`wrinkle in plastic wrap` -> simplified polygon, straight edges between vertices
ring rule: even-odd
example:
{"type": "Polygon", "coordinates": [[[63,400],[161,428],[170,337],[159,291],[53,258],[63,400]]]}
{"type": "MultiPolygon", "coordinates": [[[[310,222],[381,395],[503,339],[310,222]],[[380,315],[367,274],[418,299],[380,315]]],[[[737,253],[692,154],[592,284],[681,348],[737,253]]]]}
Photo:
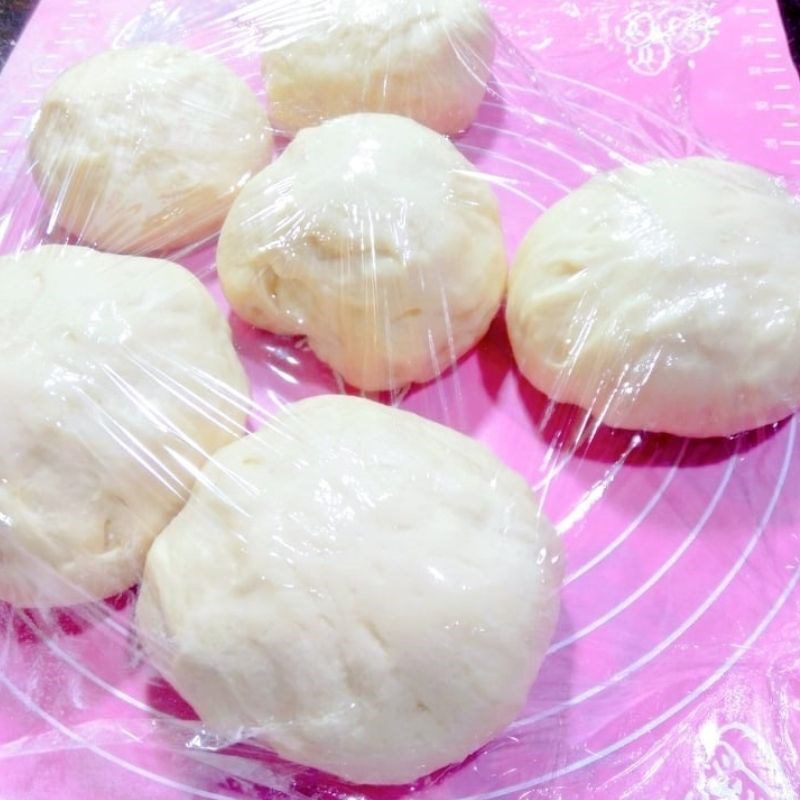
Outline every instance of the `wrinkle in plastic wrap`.
{"type": "MultiPolygon", "coordinates": [[[[468,760],[405,788],[355,788],[281,761],[253,744],[216,744],[198,728],[193,712],[142,658],[131,626],[135,589],[106,601],[57,610],[22,611],[0,606],[0,792],[5,797],[395,797],[455,798],[725,797],[792,798],[798,794],[798,573],[797,426],[795,418],[726,440],[689,440],[594,427],[575,409],[553,405],[520,377],[513,362],[504,325],[498,318],[477,348],[434,382],[383,398],[481,440],[543,494],[545,510],[563,538],[567,559],[559,625],[524,711],[507,730],[468,760]]],[[[598,170],[657,157],[723,154],[784,175],[791,186],[798,173],[798,84],[784,44],[776,7],[765,0],[660,2],[654,1],[531,4],[498,1],[487,4],[500,33],[490,86],[475,124],[456,140],[459,150],[490,178],[500,202],[509,255],[538,214],[598,170]]],[[[203,49],[235,68],[263,100],[252,25],[259,4],[129,3],[126,8],[44,0],[3,75],[3,253],[53,239],[23,153],[31,119],[45,89],[63,68],[103,48],[162,40],[203,49]]],[[[345,388],[301,341],[258,332],[231,316],[234,341],[252,384],[254,426],[285,402],[345,388]]],[[[176,259],[199,277],[228,313],[214,271],[214,242],[178,254],[176,259]]]]}

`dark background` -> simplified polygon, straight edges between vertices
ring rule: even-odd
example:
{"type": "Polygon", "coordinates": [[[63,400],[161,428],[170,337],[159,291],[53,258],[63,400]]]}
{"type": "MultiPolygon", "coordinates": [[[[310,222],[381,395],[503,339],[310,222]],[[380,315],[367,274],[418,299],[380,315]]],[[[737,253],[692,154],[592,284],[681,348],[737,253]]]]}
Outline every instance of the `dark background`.
{"type": "MultiPolygon", "coordinates": [[[[36,4],[36,0],[0,0],[0,66],[4,63],[15,43],[26,21],[36,4]]],[[[800,0],[777,0],[782,13],[792,55],[796,66],[800,65],[800,0]]],[[[96,2],[116,2],[119,0],[96,0],[96,2]]]]}
{"type": "Polygon", "coordinates": [[[786,30],[793,59],[796,67],[800,66],[800,0],[779,0],[779,5],[783,16],[784,26],[786,30]]]}
{"type": "MultiPolygon", "coordinates": [[[[15,43],[30,13],[36,4],[36,0],[0,0],[0,66],[4,63],[15,43]]],[[[104,0],[96,0],[100,3],[104,0]]],[[[111,2],[115,0],[105,0],[111,2]]]]}

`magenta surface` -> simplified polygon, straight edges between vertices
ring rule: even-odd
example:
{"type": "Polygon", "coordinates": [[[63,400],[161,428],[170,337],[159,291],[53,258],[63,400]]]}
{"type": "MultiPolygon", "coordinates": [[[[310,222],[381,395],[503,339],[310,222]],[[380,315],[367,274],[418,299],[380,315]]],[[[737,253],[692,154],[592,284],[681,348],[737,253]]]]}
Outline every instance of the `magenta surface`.
{"type": "MultiPolygon", "coordinates": [[[[130,625],[133,593],[102,604],[34,615],[0,606],[0,798],[279,798],[470,798],[794,798],[800,794],[799,715],[800,446],[796,419],[730,440],[693,441],[592,428],[576,410],[553,407],[515,371],[503,324],[498,321],[479,348],[436,384],[417,389],[395,402],[481,439],[544,493],[546,509],[565,538],[568,561],[560,624],[524,714],[498,739],[465,763],[409,787],[386,790],[349,787],[285,763],[249,745],[215,752],[192,746],[193,712],[145,665],[136,661],[130,625]]],[[[800,175],[799,88],[775,7],[767,0],[615,0],[556,1],[498,0],[489,4],[505,39],[498,53],[494,81],[477,123],[457,144],[479,167],[495,176],[511,252],[538,213],[597,169],[658,156],[709,153],[739,159],[795,179],[800,175]]],[[[46,221],[24,163],[24,140],[39,99],[60,69],[106,46],[160,38],[209,48],[259,85],[247,27],[213,20],[236,3],[165,3],[44,0],[0,79],[3,103],[0,113],[0,240],[5,253],[43,240],[46,221]]],[[[257,332],[234,320],[234,333],[260,405],[338,389],[331,372],[293,342],[257,332]]],[[[179,259],[204,279],[219,299],[211,245],[179,259]]]]}

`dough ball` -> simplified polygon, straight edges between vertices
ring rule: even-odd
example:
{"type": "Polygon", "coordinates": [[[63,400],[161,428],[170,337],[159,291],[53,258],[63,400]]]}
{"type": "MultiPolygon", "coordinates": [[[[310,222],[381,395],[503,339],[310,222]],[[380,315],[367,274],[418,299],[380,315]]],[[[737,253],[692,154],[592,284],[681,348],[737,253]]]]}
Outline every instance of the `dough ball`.
{"type": "Polygon", "coordinates": [[[363,114],[344,117],[301,132],[278,160],[246,184],[225,222],[218,247],[218,271],[225,293],[235,311],[250,323],[279,334],[306,335],[313,351],[352,384],[365,390],[380,390],[428,380],[447,368],[482,338],[500,305],[505,287],[507,264],[497,202],[488,183],[448,140],[408,119],[399,116],[363,114]]]}
{"type": "Polygon", "coordinates": [[[0,259],[0,561],[0,599],[22,606],[65,605],[113,595],[138,581],[150,543],[185,502],[195,474],[211,452],[240,436],[245,419],[243,394],[248,387],[231,343],[227,324],[201,283],[184,269],[167,261],[102,254],[85,248],[48,246],[0,259]]]}
{"type": "Polygon", "coordinates": [[[480,0],[416,0],[412,2],[384,0],[279,0],[266,21],[269,25],[264,45],[263,70],[269,97],[271,120],[276,127],[291,133],[333,117],[358,112],[381,112],[405,115],[441,133],[454,134],[467,128],[474,121],[484,95],[494,53],[494,34],[491,22],[480,0]]]}
{"type": "Polygon", "coordinates": [[[241,185],[267,163],[273,146],[264,109],[246,84],[225,66],[207,55],[161,44],[126,50],[109,50],[65,71],[47,91],[28,147],[34,175],[50,211],[50,226],[58,226],[84,241],[113,252],[147,253],[178,248],[216,233],[241,185]]]}
{"type": "Polygon", "coordinates": [[[751,167],[703,158],[691,158],[622,169],[596,177],[541,216],[525,240],[512,268],[507,313],[510,337],[519,368],[532,384],[555,400],[580,405],[611,426],[699,437],[730,435],[782,419],[800,404],[800,206],[775,179],[751,167]]]}
{"type": "Polygon", "coordinates": [[[270,426],[222,450],[206,467],[187,506],[157,540],[149,555],[137,609],[139,636],[155,664],[193,706],[210,731],[222,737],[257,736],[281,756],[358,783],[401,784],[466,757],[509,724],[523,706],[554,629],[562,564],[560,543],[526,482],[479,444],[447,428],[403,411],[348,396],[322,396],[291,405],[270,426]]]}

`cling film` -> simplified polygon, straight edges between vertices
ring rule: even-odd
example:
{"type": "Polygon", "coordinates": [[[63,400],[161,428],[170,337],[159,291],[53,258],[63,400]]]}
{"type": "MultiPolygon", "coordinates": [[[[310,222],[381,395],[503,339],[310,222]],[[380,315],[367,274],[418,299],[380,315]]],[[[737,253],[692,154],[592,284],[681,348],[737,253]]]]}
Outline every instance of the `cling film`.
{"type": "MultiPolygon", "coordinates": [[[[530,3],[486,0],[492,51],[467,36],[452,43],[465,80],[482,86],[470,120],[447,115],[444,95],[412,108],[408,96],[365,92],[362,111],[416,114],[446,135],[421,132],[416,160],[430,181],[414,182],[413,168],[399,157],[378,161],[368,197],[351,196],[333,209],[336,181],[316,180],[314,157],[328,163],[400,128],[326,122],[315,134],[294,129],[357,110],[344,89],[324,88],[326,105],[313,120],[272,119],[257,142],[246,127],[271,108],[263,52],[325,32],[327,4],[184,0],[95,5],[79,0],[42,0],[0,77],[4,100],[0,116],[0,244],[5,258],[46,244],[169,258],[184,269],[169,279],[215,300],[202,308],[207,344],[196,331],[183,342],[175,330],[198,312],[152,280],[109,281],[117,295],[105,336],[124,344],[74,394],[104,424],[105,446],[86,448],[97,429],[77,426],[69,476],[77,497],[86,473],[108,483],[118,444],[149,469],[146,495],[157,524],[132,511],[131,519],[153,538],[171,518],[159,560],[184,516],[225,501],[244,515],[268,513],[249,494],[262,472],[248,473],[265,453],[281,453],[286,467],[271,474],[289,496],[311,474],[296,466],[334,439],[315,416],[321,394],[339,410],[329,429],[352,432],[351,449],[323,451],[346,461],[366,439],[366,411],[349,422],[349,403],[377,403],[445,426],[471,439],[456,467],[429,473],[444,497],[461,483],[463,464],[492,459],[497,494],[512,470],[532,489],[559,542],[537,528],[559,569],[534,573],[546,584],[563,568],[558,618],[526,700],[467,757],[411,780],[334,777],[335,761],[319,761],[322,772],[280,755],[244,721],[233,734],[197,717],[206,697],[136,628],[137,589],[126,572],[108,599],[106,588],[66,581],[72,593],[0,603],[0,796],[16,797],[221,798],[609,798],[793,798],[799,793],[797,751],[798,469],[797,422],[788,412],[756,429],[703,438],[605,425],[602,413],[554,401],[527,381],[515,359],[503,301],[506,274],[532,224],[566,195],[607,172],[660,160],[698,157],[747,163],[776,177],[793,194],[800,172],[798,83],[775,5],[767,0],[650,0],[530,3]],[[148,47],[156,43],[193,50],[217,62],[255,109],[237,135],[255,147],[249,164],[233,164],[236,186],[185,240],[171,238],[168,208],[154,238],[130,238],[136,215],[109,193],[102,209],[125,224],[92,230],[63,216],[65,197],[31,166],[32,138],[44,95],[63,70],[107,49],[148,47]],[[236,195],[249,219],[292,207],[289,223],[277,214],[270,241],[258,241],[259,231],[227,239],[223,224],[236,195]],[[253,283],[238,298],[224,264],[234,250],[275,276],[255,309],[253,283]],[[312,163],[306,174],[288,166],[268,198],[241,190],[254,174],[293,159],[312,163]],[[341,265],[335,282],[316,295],[314,272],[282,282],[295,256],[304,263],[341,265]],[[235,455],[213,455],[244,435],[261,443],[241,472],[227,472],[235,455]],[[441,282],[406,295],[392,283],[400,266],[441,282]],[[494,284],[447,294],[459,274],[498,274],[494,284]],[[224,338],[247,378],[222,357],[199,362],[193,345],[209,354],[224,338]],[[181,511],[193,482],[207,493],[181,511]],[[387,328],[403,332],[379,347],[387,328]],[[310,417],[295,427],[292,408],[310,417]],[[372,292],[361,291],[366,263],[372,292]],[[79,469],[88,449],[93,468],[79,469]]],[[[56,467],[63,426],[46,427],[72,389],[48,329],[65,315],[66,301],[36,328],[15,333],[63,369],[37,384],[37,360],[5,373],[2,433],[9,465],[18,451],[19,419],[42,432],[32,449],[56,467]]],[[[500,635],[503,608],[519,619],[527,586],[511,571],[509,579],[463,615],[500,635]]],[[[425,562],[446,577],[470,575],[475,593],[505,552],[474,570],[467,542],[454,558],[425,562]]],[[[183,612],[177,595],[153,600],[170,642],[183,612]]],[[[401,446],[398,430],[376,436],[397,459],[380,470],[415,463],[401,446]]],[[[442,667],[450,630],[429,645],[440,669],[458,684],[457,659],[442,667]]],[[[0,532],[7,542],[21,527],[19,506],[0,507],[0,532]]],[[[495,512],[473,490],[462,525],[495,512]]],[[[250,574],[250,563],[218,552],[219,573],[250,574]]],[[[410,500],[393,513],[413,527],[430,521],[410,500]]],[[[357,161],[339,171],[359,186],[372,161],[357,161]]],[[[225,628],[209,603],[197,601],[209,618],[194,630],[225,628]]],[[[215,138],[227,165],[246,148],[215,138]]],[[[348,482],[323,476],[331,496],[348,497],[348,482]]],[[[314,510],[309,506],[270,518],[277,527],[314,510]]],[[[199,571],[195,592],[214,596],[213,578],[199,571]]],[[[424,453],[451,439],[430,427],[424,453]]],[[[456,68],[444,57],[427,70],[437,93],[436,71],[456,68]]],[[[379,478],[377,466],[357,478],[362,487],[379,478]]],[[[337,507],[330,519],[345,526],[347,502],[337,507]]],[[[198,547],[185,550],[187,564],[201,564],[198,547]]],[[[473,650],[494,667],[498,650],[473,650]]],[[[47,578],[18,589],[43,594],[47,578]]],[[[376,615],[393,604],[372,594],[376,615]]],[[[15,495],[45,490],[31,479],[15,495]]],[[[333,590],[324,571],[313,586],[333,590]]],[[[183,640],[187,660],[200,649],[183,640]]]]}

